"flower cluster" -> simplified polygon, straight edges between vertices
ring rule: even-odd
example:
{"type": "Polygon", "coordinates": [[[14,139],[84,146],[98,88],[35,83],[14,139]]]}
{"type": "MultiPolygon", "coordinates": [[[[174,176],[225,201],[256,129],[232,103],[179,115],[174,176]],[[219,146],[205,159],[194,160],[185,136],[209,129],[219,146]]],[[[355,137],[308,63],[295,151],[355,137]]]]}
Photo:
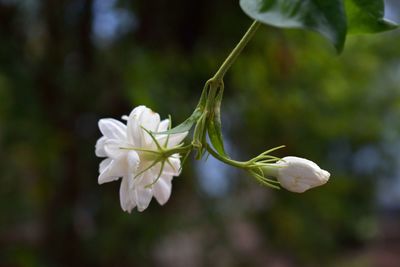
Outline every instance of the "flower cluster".
{"type": "Polygon", "coordinates": [[[99,172],[98,183],[101,184],[117,180],[122,177],[120,188],[120,203],[123,210],[129,212],[137,206],[138,211],[142,211],[147,208],[153,196],[161,206],[166,203],[170,197],[173,177],[179,175],[181,167],[180,155],[177,153],[167,153],[178,147],[186,136],[187,132],[172,134],[156,134],[167,131],[170,126],[170,119],[161,120],[159,114],[144,106],[138,106],[131,112],[129,116],[122,116],[127,121],[126,125],[118,120],[112,119],[100,119],[99,124],[100,131],[104,135],[96,142],[96,156],[106,158],[100,163],[99,172]]]}
{"type": "Polygon", "coordinates": [[[98,182],[101,184],[117,180],[122,177],[120,188],[120,201],[123,211],[131,212],[136,206],[139,212],[145,210],[154,196],[160,205],[166,204],[171,194],[173,176],[180,175],[181,165],[180,154],[188,154],[194,149],[203,149],[219,160],[229,165],[247,170],[254,178],[262,184],[274,188],[282,187],[293,192],[302,193],[312,188],[325,184],[329,179],[330,173],[322,169],[315,163],[306,159],[290,156],[280,159],[269,154],[282,146],[271,149],[248,161],[242,162],[231,159],[224,154],[216,151],[207,143],[203,144],[207,127],[202,127],[197,142],[203,143],[198,147],[194,145],[195,141],[184,147],[182,141],[187,136],[188,131],[196,120],[203,120],[204,125],[207,125],[207,117],[203,117],[208,113],[195,113],[187,121],[171,130],[171,119],[160,121],[160,116],[145,106],[138,106],[127,116],[121,117],[128,122],[126,124],[114,119],[101,119],[98,125],[103,136],[96,142],[96,155],[105,158],[100,164],[98,182]]]}

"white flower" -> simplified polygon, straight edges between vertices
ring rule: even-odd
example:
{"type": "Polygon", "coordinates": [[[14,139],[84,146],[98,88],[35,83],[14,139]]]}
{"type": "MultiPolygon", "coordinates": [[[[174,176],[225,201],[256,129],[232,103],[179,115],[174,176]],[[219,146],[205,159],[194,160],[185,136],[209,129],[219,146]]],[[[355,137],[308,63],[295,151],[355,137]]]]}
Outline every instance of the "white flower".
{"type": "Polygon", "coordinates": [[[322,169],[315,163],[307,159],[290,156],[283,158],[276,163],[277,169],[277,178],[281,185],[288,190],[293,192],[302,193],[311,188],[325,184],[329,179],[330,173],[322,169]]]}
{"type": "Polygon", "coordinates": [[[187,132],[169,135],[163,134],[156,134],[151,136],[150,132],[156,133],[168,130],[170,121],[167,119],[160,122],[160,116],[145,106],[137,106],[129,115],[122,118],[128,121],[126,125],[115,119],[102,119],[98,122],[101,133],[104,135],[97,141],[95,153],[99,157],[107,157],[100,164],[98,182],[100,184],[117,180],[122,177],[120,189],[120,203],[123,210],[129,212],[136,207],[140,212],[147,208],[153,196],[154,196],[160,205],[166,204],[171,194],[172,180],[173,176],[179,176],[181,164],[178,154],[174,154],[165,159],[160,158],[160,154],[156,143],[166,148],[178,147],[186,136],[187,132]]]}

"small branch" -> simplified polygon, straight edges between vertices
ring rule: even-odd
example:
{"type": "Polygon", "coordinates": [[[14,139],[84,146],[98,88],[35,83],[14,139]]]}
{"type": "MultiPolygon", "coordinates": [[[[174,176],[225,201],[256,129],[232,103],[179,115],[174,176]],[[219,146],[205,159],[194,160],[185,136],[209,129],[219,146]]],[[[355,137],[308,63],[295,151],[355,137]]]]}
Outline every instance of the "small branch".
{"type": "Polygon", "coordinates": [[[224,76],[227,71],[232,65],[236,59],[240,54],[245,46],[246,46],[257,30],[260,25],[259,21],[254,21],[245,34],[236,46],[225,60],[212,79],[213,80],[218,81],[222,81],[224,76]]]}
{"type": "Polygon", "coordinates": [[[207,151],[215,158],[224,163],[238,168],[247,169],[249,166],[248,162],[242,162],[233,160],[220,155],[220,154],[213,149],[209,144],[206,144],[205,146],[207,151]]]}

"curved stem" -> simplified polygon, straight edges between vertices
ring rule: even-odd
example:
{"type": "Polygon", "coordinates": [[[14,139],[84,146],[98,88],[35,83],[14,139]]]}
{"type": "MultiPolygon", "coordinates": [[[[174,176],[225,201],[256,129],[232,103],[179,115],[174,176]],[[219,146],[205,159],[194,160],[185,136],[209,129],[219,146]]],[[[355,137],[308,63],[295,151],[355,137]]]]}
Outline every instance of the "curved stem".
{"type": "Polygon", "coordinates": [[[254,21],[236,46],[222,64],[213,77],[206,82],[199,102],[197,108],[200,108],[202,115],[197,120],[193,135],[193,143],[192,141],[193,148],[196,148],[198,152],[196,159],[201,159],[205,149],[216,158],[225,163],[240,168],[248,168],[248,162],[241,162],[235,161],[220,155],[207,144],[205,139],[210,116],[218,116],[217,121],[220,120],[219,113],[215,113],[215,98],[219,98],[219,106],[222,99],[222,94],[224,87],[223,78],[228,69],[229,69],[253,36],[260,24],[258,21],[254,21]]]}
{"type": "Polygon", "coordinates": [[[222,162],[223,162],[229,165],[239,168],[248,168],[248,162],[243,162],[232,160],[223,156],[222,156],[217,152],[208,144],[206,144],[206,148],[209,153],[214,157],[222,162]]]}
{"type": "Polygon", "coordinates": [[[227,71],[231,66],[243,49],[248,43],[254,34],[257,30],[260,24],[258,21],[254,21],[245,34],[236,46],[225,60],[212,79],[212,80],[221,81],[227,71]]]}

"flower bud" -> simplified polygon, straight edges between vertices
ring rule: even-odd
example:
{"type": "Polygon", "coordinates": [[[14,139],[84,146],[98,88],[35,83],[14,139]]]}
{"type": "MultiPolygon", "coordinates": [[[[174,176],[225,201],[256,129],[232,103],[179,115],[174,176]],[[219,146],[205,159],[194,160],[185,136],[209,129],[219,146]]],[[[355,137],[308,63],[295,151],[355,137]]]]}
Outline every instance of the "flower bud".
{"type": "Polygon", "coordinates": [[[283,158],[273,165],[277,166],[276,176],[282,187],[288,190],[293,192],[302,193],[309,189],[325,184],[329,179],[330,173],[322,169],[315,163],[307,159],[290,156],[283,158]]]}

